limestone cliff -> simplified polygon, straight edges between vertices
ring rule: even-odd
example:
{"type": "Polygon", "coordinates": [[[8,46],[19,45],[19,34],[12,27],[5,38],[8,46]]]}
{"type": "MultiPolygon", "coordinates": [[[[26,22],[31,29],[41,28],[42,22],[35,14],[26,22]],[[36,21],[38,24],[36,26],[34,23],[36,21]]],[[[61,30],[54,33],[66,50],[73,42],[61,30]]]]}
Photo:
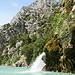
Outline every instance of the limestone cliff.
{"type": "Polygon", "coordinates": [[[74,0],[72,4],[72,0],[69,0],[69,4],[66,3],[67,0],[64,0],[64,1],[60,0],[60,2],[62,1],[62,3],[58,5],[56,1],[54,0],[39,0],[34,2],[28,6],[27,7],[23,6],[17,14],[11,21],[9,24],[6,24],[1,27],[0,28],[0,65],[5,65],[20,66],[18,67],[23,66],[27,67],[29,65],[35,60],[37,56],[43,52],[43,48],[46,53],[46,58],[47,56],[46,63],[46,70],[52,71],[67,72],[75,73],[75,60],[74,56],[75,52],[75,42],[74,44],[75,38],[74,40],[75,36],[74,37],[75,33],[75,15],[74,0]],[[69,12],[66,10],[70,9],[69,12]],[[68,7],[66,6],[71,5],[68,7]],[[69,8],[70,7],[72,8],[69,8]],[[66,12],[68,13],[65,13],[66,12]]]}
{"type": "MultiPolygon", "coordinates": [[[[18,61],[19,61],[22,55],[24,55],[23,48],[24,50],[25,45],[29,45],[30,43],[34,43],[37,38],[40,38],[39,33],[36,31],[34,30],[39,30],[42,26],[42,24],[45,20],[44,16],[45,17],[50,17],[50,16],[49,12],[51,11],[50,8],[50,6],[52,6],[56,5],[58,3],[54,0],[45,0],[47,1],[43,0],[42,1],[40,0],[34,2],[28,6],[27,7],[23,6],[20,10],[16,15],[17,16],[14,16],[10,23],[3,25],[5,26],[0,27],[0,64],[12,65],[18,61]],[[40,22],[41,20],[41,24],[40,22]]],[[[27,59],[24,59],[28,61],[28,57],[27,59]]],[[[30,63],[30,59],[29,62],[27,63],[30,63]]],[[[53,7],[51,8],[54,9],[53,7]]],[[[52,11],[55,12],[54,10],[52,11]]]]}

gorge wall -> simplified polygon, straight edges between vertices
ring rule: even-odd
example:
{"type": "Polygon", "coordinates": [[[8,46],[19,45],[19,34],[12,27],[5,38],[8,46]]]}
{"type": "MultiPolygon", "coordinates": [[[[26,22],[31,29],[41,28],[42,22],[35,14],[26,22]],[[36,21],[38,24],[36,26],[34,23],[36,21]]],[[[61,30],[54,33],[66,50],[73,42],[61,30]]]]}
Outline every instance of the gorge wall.
{"type": "Polygon", "coordinates": [[[46,70],[51,71],[67,72],[71,73],[75,73],[75,60],[74,56],[75,52],[75,17],[75,0],[69,1],[69,3],[66,3],[67,0],[63,0],[66,2],[62,2],[62,4],[57,3],[55,0],[39,0],[34,2],[28,6],[27,7],[23,6],[17,14],[13,18],[9,24],[6,24],[1,27],[0,28],[0,65],[9,65],[13,66],[22,67],[20,66],[26,67],[30,66],[32,63],[36,58],[36,57],[44,51],[46,52],[46,70]],[[68,8],[70,7],[71,7],[69,11],[68,8]]]}

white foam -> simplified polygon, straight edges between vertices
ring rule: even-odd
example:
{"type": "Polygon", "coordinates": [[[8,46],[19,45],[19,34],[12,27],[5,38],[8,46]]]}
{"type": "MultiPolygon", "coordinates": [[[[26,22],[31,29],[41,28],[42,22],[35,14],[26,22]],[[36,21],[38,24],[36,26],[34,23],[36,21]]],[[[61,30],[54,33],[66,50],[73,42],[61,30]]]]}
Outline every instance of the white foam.
{"type": "Polygon", "coordinates": [[[35,71],[33,72],[37,71],[41,71],[45,65],[46,65],[42,59],[42,58],[45,54],[45,52],[42,53],[42,54],[37,57],[35,61],[31,67],[30,71],[35,71]]]}
{"type": "Polygon", "coordinates": [[[38,56],[35,61],[32,65],[30,69],[30,71],[18,72],[19,73],[31,73],[36,72],[40,72],[46,64],[44,62],[42,59],[42,57],[46,54],[44,52],[38,56]]]}

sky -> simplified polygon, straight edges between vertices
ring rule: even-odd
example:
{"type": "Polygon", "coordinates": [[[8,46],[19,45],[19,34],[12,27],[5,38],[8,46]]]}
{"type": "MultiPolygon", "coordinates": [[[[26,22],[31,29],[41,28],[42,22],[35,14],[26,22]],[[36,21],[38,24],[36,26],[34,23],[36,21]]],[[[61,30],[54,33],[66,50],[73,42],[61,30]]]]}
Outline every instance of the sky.
{"type": "MultiPolygon", "coordinates": [[[[19,11],[23,6],[27,6],[33,2],[37,0],[0,0],[0,26],[4,25],[5,24],[10,23],[10,22],[13,18],[19,11]]],[[[55,0],[58,2],[60,0],[55,0]]]]}

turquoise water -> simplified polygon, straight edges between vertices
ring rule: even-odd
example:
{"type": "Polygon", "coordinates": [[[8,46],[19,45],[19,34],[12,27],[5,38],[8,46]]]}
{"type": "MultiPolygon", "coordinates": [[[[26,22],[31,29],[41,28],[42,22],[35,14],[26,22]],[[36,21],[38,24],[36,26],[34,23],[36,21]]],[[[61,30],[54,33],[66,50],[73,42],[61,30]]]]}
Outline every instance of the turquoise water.
{"type": "Polygon", "coordinates": [[[46,71],[36,72],[32,72],[28,71],[31,70],[29,68],[19,67],[14,67],[4,66],[0,66],[0,75],[73,75],[75,74],[63,73],[59,73],[46,71]]]}

